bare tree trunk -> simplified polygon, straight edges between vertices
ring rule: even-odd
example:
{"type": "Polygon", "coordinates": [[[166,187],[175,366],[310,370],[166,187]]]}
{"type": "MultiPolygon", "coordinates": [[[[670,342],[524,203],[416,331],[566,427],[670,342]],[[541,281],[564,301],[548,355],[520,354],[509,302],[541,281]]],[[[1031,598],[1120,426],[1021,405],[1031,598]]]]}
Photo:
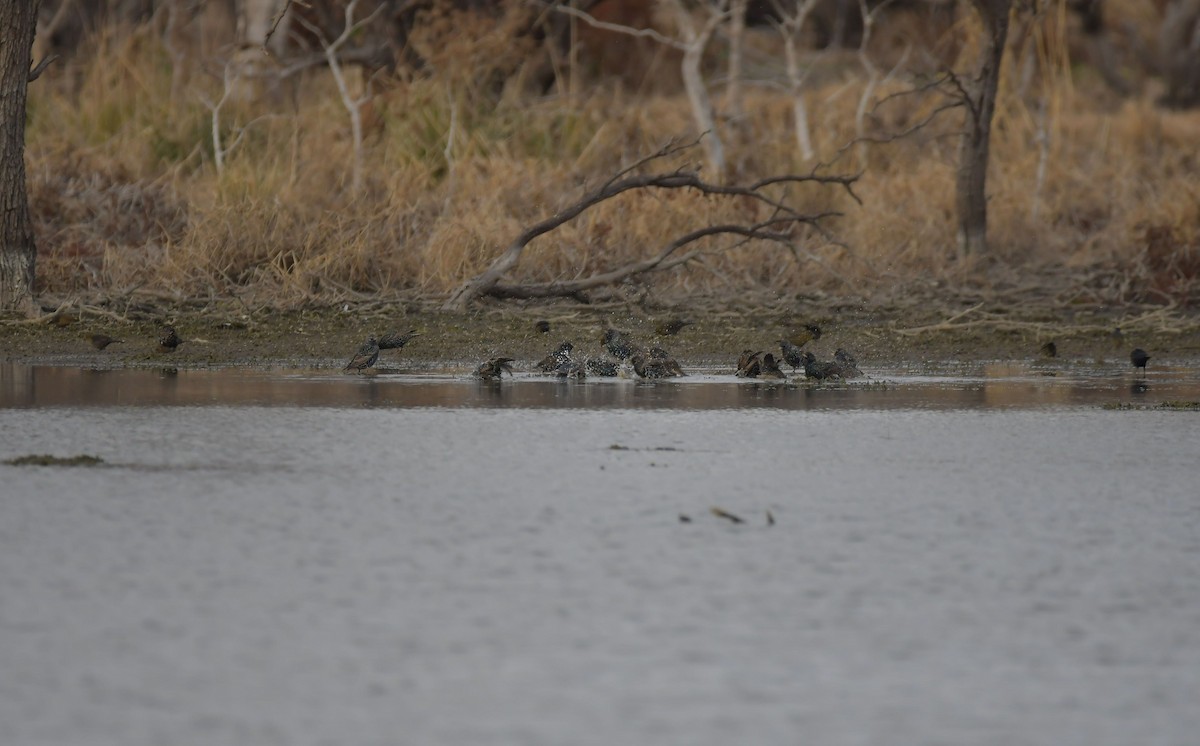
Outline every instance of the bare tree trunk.
{"type": "Polygon", "coordinates": [[[1167,6],[1159,36],[1160,63],[1167,90],[1160,100],[1161,104],[1174,108],[1190,108],[1200,105],[1200,0],[1175,0],[1167,6]]]}
{"type": "Polygon", "coordinates": [[[964,85],[963,97],[966,110],[966,120],[960,141],[958,170],[956,184],[957,239],[960,257],[986,252],[987,226],[986,179],[989,158],[990,131],[1009,22],[1012,0],[971,0],[984,25],[983,47],[978,70],[973,79],[964,85]]]}
{"type": "Polygon", "coordinates": [[[31,74],[31,54],[40,0],[5,0],[0,5],[0,57],[0,310],[14,310],[28,314],[32,313],[36,255],[36,249],[28,207],[24,153],[27,87],[31,74]]]}
{"type": "Polygon", "coordinates": [[[745,23],[748,0],[732,0],[730,8],[729,35],[729,61],[727,88],[728,115],[736,123],[740,123],[744,116],[742,86],[743,49],[745,32],[745,23]]]}

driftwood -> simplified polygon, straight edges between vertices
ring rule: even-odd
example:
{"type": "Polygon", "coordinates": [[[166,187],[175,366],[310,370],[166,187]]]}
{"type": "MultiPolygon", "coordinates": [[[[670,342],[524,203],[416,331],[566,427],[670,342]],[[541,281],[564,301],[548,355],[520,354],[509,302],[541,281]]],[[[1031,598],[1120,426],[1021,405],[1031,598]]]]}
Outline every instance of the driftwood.
{"type": "Polygon", "coordinates": [[[802,223],[824,233],[820,221],[842,214],[834,211],[804,213],[767,193],[767,188],[776,185],[808,182],[842,187],[854,200],[859,201],[852,188],[858,175],[782,175],[770,177],[745,185],[722,185],[706,182],[693,170],[679,169],[664,173],[636,173],[650,163],[673,156],[696,145],[694,141],[686,144],[671,143],[617,173],[599,187],[590,191],[561,211],[527,228],[515,237],[489,268],[454,291],[442,307],[447,310],[461,310],[475,300],[484,296],[521,299],[562,297],[587,302],[585,291],[618,283],[638,275],[679,266],[700,256],[700,248],[680,253],[681,249],[703,238],[720,235],[737,236],[736,246],[753,239],[770,241],[793,248],[793,229],[802,223]],[[704,226],[667,242],[657,253],[645,259],[580,279],[541,283],[503,284],[500,280],[517,266],[527,245],[535,239],[564,225],[592,207],[626,192],[641,189],[694,189],[706,195],[752,199],[772,208],[772,216],[767,220],[750,224],[720,224],[704,226]]]}

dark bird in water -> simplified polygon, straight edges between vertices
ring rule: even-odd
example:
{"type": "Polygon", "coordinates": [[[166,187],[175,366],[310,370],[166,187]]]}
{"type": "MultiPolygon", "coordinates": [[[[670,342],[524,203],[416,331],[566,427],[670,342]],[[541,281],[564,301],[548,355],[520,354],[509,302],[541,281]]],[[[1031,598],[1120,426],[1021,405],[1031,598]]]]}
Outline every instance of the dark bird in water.
{"type": "Polygon", "coordinates": [[[793,343],[789,340],[785,338],[780,338],[779,342],[782,354],[782,359],[793,368],[794,371],[801,367],[802,363],[801,357],[802,353],[801,347],[793,343]]]}
{"type": "Polygon", "coordinates": [[[842,374],[841,367],[838,363],[831,361],[818,361],[812,353],[805,351],[802,355],[802,361],[806,377],[818,380],[822,380],[830,378],[840,378],[842,374]]]}
{"type": "Polygon", "coordinates": [[[1053,358],[1057,356],[1057,347],[1055,341],[1048,341],[1040,346],[1040,351],[1041,355],[1048,358],[1053,358]]]}
{"type": "Polygon", "coordinates": [[[535,322],[534,327],[535,331],[542,334],[547,334],[550,330],[550,323],[546,320],[539,320],[535,322]]]}
{"type": "Polygon", "coordinates": [[[166,353],[174,352],[179,345],[184,342],[179,336],[174,328],[168,325],[163,327],[160,333],[159,340],[159,351],[166,353]]]}
{"type": "Polygon", "coordinates": [[[379,357],[380,351],[379,343],[375,337],[371,335],[365,343],[360,346],[358,350],[345,367],[344,370],[354,370],[359,372],[374,365],[379,357]]]}
{"type": "Polygon", "coordinates": [[[589,358],[585,360],[585,366],[586,372],[590,375],[601,377],[616,377],[618,374],[618,367],[617,363],[611,361],[594,358],[589,358]]]}
{"type": "Polygon", "coordinates": [[[653,348],[650,352],[638,351],[632,355],[631,362],[637,375],[643,378],[654,379],[684,376],[685,374],[679,364],[664,351],[660,348],[653,348]]]}
{"type": "Polygon", "coordinates": [[[759,378],[776,379],[786,379],[786,376],[780,368],[773,354],[771,353],[766,353],[761,357],[759,378]]]}
{"type": "Polygon", "coordinates": [[[511,366],[512,358],[502,357],[495,357],[479,365],[476,370],[476,375],[483,380],[497,380],[501,378],[503,372],[508,372],[511,376],[513,373],[511,366]]]}
{"type": "Polygon", "coordinates": [[[573,344],[567,340],[558,345],[555,349],[535,365],[543,373],[548,373],[555,372],[562,364],[571,362],[571,353],[573,349],[573,344]]]}
{"type": "Polygon", "coordinates": [[[634,346],[632,341],[627,333],[611,328],[607,328],[604,332],[600,340],[610,354],[619,359],[623,360],[631,356],[634,351],[634,346]]]}
{"type": "Polygon", "coordinates": [[[843,348],[838,348],[835,352],[834,358],[836,363],[840,366],[840,376],[845,379],[857,378],[863,375],[862,371],[858,368],[856,358],[843,348]]]}
{"type": "Polygon", "coordinates": [[[567,379],[582,380],[586,378],[586,371],[584,365],[576,361],[566,360],[559,365],[554,371],[556,377],[567,379]]]}
{"type": "Polygon", "coordinates": [[[735,375],[739,377],[752,378],[757,378],[761,370],[761,361],[762,351],[754,351],[750,349],[745,349],[740,355],[737,364],[735,375]]]}
{"type": "Polygon", "coordinates": [[[818,325],[809,323],[811,324],[804,324],[802,328],[792,330],[788,333],[787,338],[791,343],[797,347],[802,347],[810,341],[821,339],[822,331],[818,325]]]}
{"type": "Polygon", "coordinates": [[[401,349],[410,341],[415,337],[421,334],[415,330],[410,330],[409,332],[402,334],[395,332],[391,332],[382,336],[378,340],[378,346],[380,350],[393,349],[401,349]]]}
{"type": "Polygon", "coordinates": [[[123,343],[123,340],[114,338],[101,333],[90,335],[90,341],[93,347],[99,350],[104,350],[109,345],[117,343],[123,343]]]}
{"type": "Polygon", "coordinates": [[[656,333],[662,336],[673,336],[677,334],[686,326],[695,323],[691,321],[675,318],[658,324],[655,328],[656,333]]]}
{"type": "Polygon", "coordinates": [[[1148,360],[1151,358],[1142,348],[1135,348],[1131,353],[1130,357],[1133,367],[1142,369],[1144,374],[1148,360]]]}

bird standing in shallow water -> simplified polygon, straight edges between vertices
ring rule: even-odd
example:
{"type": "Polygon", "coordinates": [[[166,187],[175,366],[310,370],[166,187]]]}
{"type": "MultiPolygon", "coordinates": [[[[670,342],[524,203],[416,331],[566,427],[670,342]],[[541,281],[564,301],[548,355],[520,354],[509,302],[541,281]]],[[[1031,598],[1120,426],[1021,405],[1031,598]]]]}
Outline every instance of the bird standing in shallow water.
{"type": "Polygon", "coordinates": [[[841,377],[841,369],[838,363],[830,361],[817,361],[814,355],[809,352],[802,353],[802,361],[805,371],[806,377],[818,380],[841,377]]]}
{"type": "Polygon", "coordinates": [[[834,359],[840,368],[839,374],[842,378],[847,379],[860,377],[863,375],[862,371],[858,368],[856,359],[843,348],[838,348],[835,352],[834,359]]]}
{"type": "Polygon", "coordinates": [[[93,347],[99,350],[103,350],[111,344],[123,343],[123,340],[113,338],[104,334],[98,333],[90,336],[90,341],[93,347]]]}
{"type": "Polygon", "coordinates": [[[786,379],[786,376],[780,368],[773,354],[771,353],[766,353],[761,357],[760,370],[758,376],[759,378],[774,379],[786,379]]]}
{"type": "Polygon", "coordinates": [[[555,372],[562,364],[571,362],[571,353],[573,349],[573,344],[567,340],[558,345],[555,349],[535,365],[543,373],[550,373],[555,372]]]}
{"type": "Polygon", "coordinates": [[[754,351],[751,349],[745,349],[739,356],[735,373],[736,377],[756,378],[761,371],[761,361],[762,351],[754,351]]]}
{"type": "Polygon", "coordinates": [[[587,373],[594,376],[605,377],[614,377],[618,375],[618,364],[611,361],[594,358],[587,358],[585,361],[585,368],[587,373]]]}
{"type": "Polygon", "coordinates": [[[380,353],[380,347],[376,338],[372,335],[358,350],[345,367],[344,370],[354,370],[359,372],[374,365],[378,358],[380,353]]]}
{"type": "Polygon", "coordinates": [[[1039,350],[1042,356],[1049,358],[1053,358],[1057,356],[1057,344],[1053,341],[1048,341],[1041,345],[1039,350]]]}
{"type": "Polygon", "coordinates": [[[785,338],[780,338],[779,342],[782,354],[782,359],[793,368],[793,372],[802,366],[802,348],[785,338]]]}
{"type": "Polygon", "coordinates": [[[513,358],[502,357],[495,357],[479,365],[475,371],[477,376],[484,380],[497,380],[502,377],[502,373],[506,371],[512,376],[513,372],[510,363],[513,362],[513,358]]]}
{"type": "Polygon", "coordinates": [[[1144,374],[1147,363],[1151,356],[1148,355],[1145,350],[1136,347],[1131,353],[1130,357],[1133,367],[1137,368],[1141,368],[1144,374]]]}
{"type": "Polygon", "coordinates": [[[179,345],[184,342],[178,335],[173,326],[166,325],[162,328],[159,339],[159,352],[168,353],[174,352],[179,345]]]}

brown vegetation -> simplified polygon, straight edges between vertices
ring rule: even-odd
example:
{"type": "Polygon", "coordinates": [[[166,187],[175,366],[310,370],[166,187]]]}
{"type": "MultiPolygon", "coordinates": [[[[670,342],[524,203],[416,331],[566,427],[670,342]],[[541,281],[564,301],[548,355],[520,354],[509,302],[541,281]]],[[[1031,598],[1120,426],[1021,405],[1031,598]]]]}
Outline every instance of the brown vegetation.
{"type": "MultiPolygon", "coordinates": [[[[578,60],[580,86],[569,94],[543,93],[529,79],[534,38],[512,33],[529,8],[516,6],[500,20],[449,9],[413,28],[408,43],[422,54],[423,67],[376,75],[362,112],[365,171],[362,192],[351,193],[354,142],[347,111],[327,67],[310,67],[271,94],[229,99],[216,118],[207,104],[223,96],[222,57],[197,54],[181,82],[178,57],[155,22],[128,31],[104,27],[76,57],[52,67],[30,91],[27,157],[31,206],[39,250],[38,286],[46,298],[224,298],[285,307],[404,297],[438,302],[487,269],[522,231],[554,214],[669,140],[697,135],[685,95],[671,86],[628,88],[611,57],[578,60]],[[214,126],[227,149],[220,172],[214,165],[214,126]]],[[[1012,33],[991,135],[987,256],[956,259],[955,184],[959,114],[948,111],[904,138],[893,139],[946,102],[935,95],[902,95],[921,84],[898,70],[880,80],[865,117],[870,146],[851,147],[864,79],[855,57],[834,51],[809,54],[805,97],[821,174],[862,172],[852,196],[806,184],[791,185],[787,197],[807,213],[843,213],[805,236],[801,253],[757,240],[619,286],[626,297],[663,303],[697,296],[787,301],[830,295],[881,300],[951,294],[973,299],[1030,290],[1055,303],[1195,302],[1200,233],[1200,188],[1195,180],[1200,112],[1158,108],[1162,85],[1130,64],[1116,66],[1136,92],[1125,98],[1072,52],[1082,21],[1064,11],[1047,13],[1012,33]]],[[[746,201],[712,199],[695,189],[615,196],[528,246],[510,281],[534,284],[574,280],[644,260],[671,239],[712,223],[753,223],[758,218],[746,201]]],[[[730,179],[743,182],[814,169],[797,151],[778,33],[768,27],[751,31],[741,124],[723,131],[730,179]]],[[[938,49],[977,49],[979,30],[967,13],[951,29],[961,43],[938,49]]],[[[1109,0],[1110,18],[1139,20],[1148,12],[1139,0],[1109,0]]],[[[368,91],[366,76],[346,66],[356,96],[368,91]]],[[[930,59],[918,49],[909,54],[913,67],[930,59]]],[[[881,31],[880,48],[900,48],[881,31]]]]}

